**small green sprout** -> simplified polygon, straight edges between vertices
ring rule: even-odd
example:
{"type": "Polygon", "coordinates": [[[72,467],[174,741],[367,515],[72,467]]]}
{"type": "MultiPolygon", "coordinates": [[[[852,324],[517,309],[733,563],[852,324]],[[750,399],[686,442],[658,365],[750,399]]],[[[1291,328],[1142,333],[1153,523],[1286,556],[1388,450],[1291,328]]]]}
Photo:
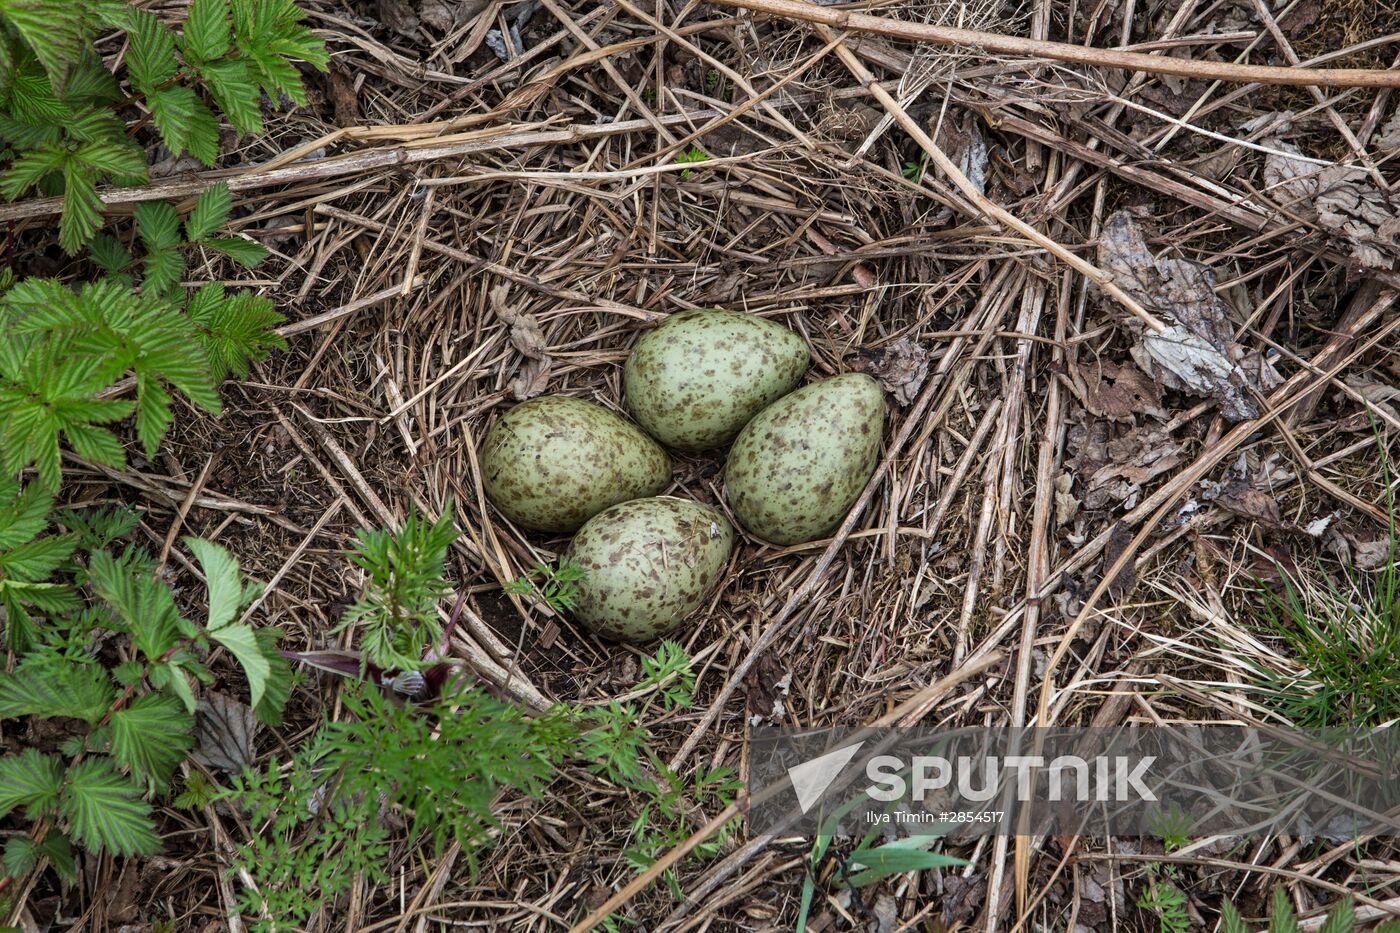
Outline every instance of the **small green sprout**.
{"type": "Polygon", "coordinates": [[[578,584],[586,575],[585,569],[561,558],[557,566],[547,563],[538,563],[523,575],[505,584],[504,592],[516,595],[529,595],[535,592],[553,610],[560,613],[573,609],[578,597],[578,584]]]}
{"type": "MultiPolygon", "coordinates": [[[[697,146],[692,145],[687,151],[677,156],[675,160],[678,163],[690,164],[706,162],[710,157],[706,151],[697,146]]],[[[682,180],[690,180],[694,173],[688,168],[681,171],[681,176],[682,180]]]]}

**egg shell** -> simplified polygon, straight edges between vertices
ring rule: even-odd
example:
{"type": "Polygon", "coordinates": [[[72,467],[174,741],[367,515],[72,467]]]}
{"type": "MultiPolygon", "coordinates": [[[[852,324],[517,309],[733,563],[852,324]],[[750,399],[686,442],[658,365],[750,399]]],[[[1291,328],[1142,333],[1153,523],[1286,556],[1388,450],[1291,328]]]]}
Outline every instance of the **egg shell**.
{"type": "Polygon", "coordinates": [[[524,529],[569,533],[612,504],[657,494],[668,485],[671,475],[670,458],[650,437],[618,414],[590,402],[558,395],[537,397],[513,407],[494,424],[487,434],[480,456],[484,490],[499,512],[524,529]]]}
{"type": "Polygon", "coordinates": [[[759,538],[785,545],[811,541],[834,530],[854,504],[877,464],[885,410],[884,392],[868,374],[852,373],[812,383],[777,400],[752,419],[735,441],[725,465],[725,486],[731,509],[744,528],[759,538]]]}
{"type": "Polygon", "coordinates": [[[641,427],[667,447],[690,452],[721,446],[731,442],[754,415],[798,385],[809,363],[809,349],[804,339],[781,325],[753,315],[731,311],[701,309],[676,313],[639,338],[624,367],[626,406],[641,427]]]}
{"type": "Polygon", "coordinates": [[[730,554],[734,538],[734,528],[720,511],[690,500],[665,496],[639,499],[612,506],[591,519],[576,534],[567,551],[566,558],[585,572],[571,613],[584,627],[605,638],[636,644],[666,635],[697,609],[719,579],[730,554]]]}

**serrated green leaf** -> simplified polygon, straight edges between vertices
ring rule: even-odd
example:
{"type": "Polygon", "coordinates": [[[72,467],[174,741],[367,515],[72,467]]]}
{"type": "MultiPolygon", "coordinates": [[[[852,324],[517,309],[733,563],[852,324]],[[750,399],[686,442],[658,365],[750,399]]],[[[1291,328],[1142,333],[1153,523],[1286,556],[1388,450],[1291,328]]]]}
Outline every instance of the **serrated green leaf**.
{"type": "Polygon", "coordinates": [[[5,582],[37,583],[44,580],[71,555],[76,544],[76,537],[69,535],[56,535],[30,540],[0,553],[0,574],[8,578],[5,582]]]}
{"type": "Polygon", "coordinates": [[[1339,902],[1331,911],[1323,924],[1319,929],[1319,933],[1352,933],[1356,923],[1354,905],[1349,897],[1339,902]]]}
{"type": "Polygon", "coordinates": [[[203,241],[215,232],[227,221],[231,208],[231,196],[227,183],[219,182],[209,188],[197,199],[196,204],[185,223],[186,239],[191,242],[203,241]]]}
{"type": "Polygon", "coordinates": [[[174,692],[191,715],[196,711],[197,703],[189,679],[183,670],[172,664],[164,666],[166,677],[166,686],[174,692]]]}
{"type": "Polygon", "coordinates": [[[67,717],[81,719],[91,724],[104,717],[115,697],[113,686],[105,669],[95,663],[69,663],[61,665],[45,665],[40,662],[23,664],[11,672],[0,672],[0,720],[32,715],[46,718],[67,717]]]}
{"type": "Polygon", "coordinates": [[[73,421],[64,425],[64,434],[74,452],[81,458],[92,463],[98,463],[114,467],[122,467],[125,463],[124,451],[119,439],[110,430],[80,421],[73,421]]]}
{"type": "Polygon", "coordinates": [[[197,61],[209,61],[223,56],[229,49],[231,32],[228,14],[228,0],[195,0],[190,6],[183,32],[183,47],[188,58],[197,61]]]}
{"type": "Polygon", "coordinates": [[[1243,919],[1231,901],[1227,899],[1222,902],[1221,909],[1221,922],[1220,933],[1249,933],[1243,919]]]}
{"type": "Polygon", "coordinates": [[[111,719],[111,755],[124,767],[138,777],[162,787],[168,783],[175,769],[193,743],[190,733],[195,722],[178,698],[157,694],[148,694],[136,698],[125,708],[114,713],[111,719]]]}
{"type": "Polygon", "coordinates": [[[19,807],[25,808],[27,818],[34,820],[42,818],[56,807],[63,787],[63,765],[55,756],[43,754],[31,748],[25,748],[19,754],[0,757],[0,817],[19,807]]]}
{"type": "Polygon", "coordinates": [[[270,661],[263,655],[253,630],[245,624],[232,624],[209,632],[210,637],[228,650],[238,661],[242,667],[249,684],[251,705],[256,708],[261,702],[271,674],[270,661]]]}
{"type": "Polygon", "coordinates": [[[1274,891],[1270,915],[1270,933],[1298,933],[1297,917],[1284,886],[1280,885],[1274,891]]]}
{"type": "Polygon", "coordinates": [[[3,866],[6,874],[12,878],[18,878],[27,874],[37,866],[41,857],[38,845],[29,837],[25,835],[12,836],[6,841],[3,856],[3,866]]]}
{"type": "Polygon", "coordinates": [[[212,168],[216,165],[219,155],[219,124],[217,119],[204,102],[196,98],[190,116],[185,148],[188,152],[206,166],[212,168]]]}
{"type": "Polygon", "coordinates": [[[57,830],[52,830],[39,847],[40,853],[49,859],[51,865],[62,880],[69,883],[76,879],[77,873],[71,842],[66,834],[57,830]]]}
{"type": "Polygon", "coordinates": [[[24,582],[13,580],[7,580],[0,584],[7,596],[16,599],[21,603],[49,614],[71,611],[79,606],[79,598],[67,584],[48,582],[24,582]]]}
{"type": "Polygon", "coordinates": [[[202,75],[215,99],[231,123],[244,133],[260,133],[263,129],[260,106],[261,93],[257,83],[249,71],[249,64],[243,59],[222,59],[217,61],[204,63],[199,66],[202,75]]]}
{"type": "Polygon", "coordinates": [[[0,176],[0,193],[9,200],[14,200],[40,182],[45,176],[62,170],[68,160],[66,151],[56,145],[51,145],[29,152],[14,161],[9,170],[0,176]]]}
{"type": "Polygon", "coordinates": [[[240,581],[238,561],[223,547],[212,542],[193,537],[186,537],[183,542],[195,556],[205,577],[208,590],[208,614],[206,626],[211,633],[232,623],[247,600],[247,591],[240,581]]]}
{"type": "Polygon", "coordinates": [[[142,294],[155,297],[167,296],[178,286],[185,270],[184,256],[177,248],[170,247],[152,250],[143,258],[142,294]]]}
{"type": "Polygon", "coordinates": [[[32,648],[38,636],[37,627],[14,587],[7,585],[0,588],[0,605],[5,609],[5,645],[11,651],[17,654],[26,653],[32,648]]]}
{"type": "Polygon", "coordinates": [[[146,96],[146,103],[151,112],[152,119],[166,147],[176,156],[187,150],[189,135],[195,107],[199,103],[194,90],[180,83],[151,89],[146,96]]]}
{"type": "Polygon", "coordinates": [[[273,310],[272,302],[251,292],[239,292],[228,297],[219,283],[209,283],[198,290],[190,300],[186,313],[196,326],[214,377],[221,380],[231,372],[245,378],[252,362],[264,358],[274,349],[286,348],[285,342],[274,328],[284,319],[273,310]]]}
{"type": "Polygon", "coordinates": [[[128,32],[130,37],[130,49],[127,59],[128,72],[134,85],[145,94],[178,74],[179,64],[175,54],[175,46],[173,34],[161,24],[155,16],[144,10],[133,7],[129,14],[128,32]]]}
{"type": "Polygon", "coordinates": [[[179,614],[168,586],[151,576],[134,574],[126,565],[118,561],[105,551],[94,551],[90,556],[88,572],[90,582],[95,592],[114,609],[131,634],[134,644],[151,661],[162,661],[167,653],[177,647],[180,641],[179,614]]]}
{"type": "Polygon", "coordinates": [[[269,663],[269,674],[261,701],[253,705],[257,719],[272,728],[282,725],[283,712],[294,682],[294,673],[288,660],[278,652],[278,643],[282,632],[275,628],[263,628],[256,631],[256,637],[260,653],[269,663]]]}
{"type": "Polygon", "coordinates": [[[55,88],[61,90],[71,69],[79,62],[88,39],[88,32],[83,5],[72,0],[0,0],[0,15],[12,25],[29,46],[43,66],[55,88]]]}
{"type": "Polygon", "coordinates": [[[89,244],[89,254],[94,263],[106,274],[111,276],[123,273],[132,261],[132,257],[123,244],[115,237],[106,233],[98,233],[89,244]]]}
{"type": "Polygon", "coordinates": [[[173,206],[165,202],[149,201],[138,205],[135,210],[135,215],[138,233],[144,245],[152,252],[176,246],[180,243],[179,228],[179,217],[173,206]]]}
{"type": "Polygon", "coordinates": [[[156,853],[161,847],[147,804],[140,799],[140,791],[126,778],[115,771],[109,759],[87,758],[72,765],[68,770],[67,781],[60,800],[60,815],[68,824],[74,839],[88,849],[105,850],[120,856],[156,853]]]}
{"type": "Polygon", "coordinates": [[[268,254],[268,249],[261,244],[248,238],[235,236],[226,238],[204,239],[201,244],[228,256],[246,268],[251,268],[263,260],[268,254]]]}
{"type": "Polygon", "coordinates": [[[8,549],[33,539],[48,526],[53,503],[53,495],[41,486],[32,483],[26,485],[14,498],[0,506],[0,549],[8,549]]]}
{"type": "Polygon", "coordinates": [[[64,193],[62,213],[60,221],[60,245],[68,255],[74,255],[79,251],[100,225],[102,204],[91,177],[70,160],[64,166],[64,193]]]}
{"type": "Polygon", "coordinates": [[[171,398],[155,378],[144,372],[137,376],[137,400],[136,423],[137,434],[148,457],[154,456],[173,419],[171,398]]]}
{"type": "Polygon", "coordinates": [[[96,141],[83,144],[74,151],[72,158],[76,161],[99,171],[118,176],[145,178],[147,172],[144,151],[133,142],[116,143],[105,141],[96,141]]]}

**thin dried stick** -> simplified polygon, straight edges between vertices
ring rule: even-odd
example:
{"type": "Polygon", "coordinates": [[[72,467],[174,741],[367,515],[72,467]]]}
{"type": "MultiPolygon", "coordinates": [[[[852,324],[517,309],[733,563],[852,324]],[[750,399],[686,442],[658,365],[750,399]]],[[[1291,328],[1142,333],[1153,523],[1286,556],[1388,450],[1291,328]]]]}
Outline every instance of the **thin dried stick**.
{"type": "MultiPolygon", "coordinates": [[[[1167,326],[1114,283],[1104,272],[1012,214],[985,196],[943,152],[931,138],[861,62],[844,41],[838,41],[834,50],[856,79],[927,153],[941,171],[981,214],[1014,231],[1047,251],[1093,282],[1156,333],[1165,332],[1167,326]]],[[[833,35],[824,25],[817,25],[815,29],[825,42],[833,41],[833,35]]],[[[747,2],[789,2],[789,0],[743,0],[747,2]]],[[[1152,62],[1157,60],[1151,56],[1143,56],[1152,62]]]]}
{"type": "Polygon", "coordinates": [[[924,23],[904,21],[816,5],[802,0],[714,0],[718,5],[734,7],[851,30],[947,46],[965,46],[988,52],[1050,59],[1078,64],[1207,80],[1250,82],[1273,85],[1382,88],[1400,86],[1400,72],[1375,69],[1308,69],[1212,62],[1082,46],[924,23]]]}

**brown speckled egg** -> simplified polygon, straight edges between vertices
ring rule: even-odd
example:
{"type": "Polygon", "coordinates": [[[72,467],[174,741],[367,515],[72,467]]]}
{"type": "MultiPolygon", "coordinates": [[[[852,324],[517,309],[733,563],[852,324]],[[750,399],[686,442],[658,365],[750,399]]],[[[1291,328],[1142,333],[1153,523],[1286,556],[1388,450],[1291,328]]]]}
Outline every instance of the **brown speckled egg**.
{"type": "Polygon", "coordinates": [[[589,402],[562,396],[541,396],[516,405],[494,424],[486,436],[480,458],[484,490],[498,510],[518,526],[539,531],[570,532],[612,504],[659,493],[670,482],[671,464],[668,456],[652,439],[616,413],[589,402]]]}
{"type": "Polygon", "coordinates": [[[851,373],[810,384],[772,403],[749,422],[732,446],[725,467],[725,485],[730,506],[739,522],[756,537],[784,545],[814,540],[834,530],[854,504],[877,464],[885,409],[884,393],[878,383],[867,374],[851,373]]]}
{"type": "Polygon", "coordinates": [[[691,310],[675,314],[639,338],[625,365],[624,380],[627,408],[646,431],[667,446],[680,450],[700,450],[730,443],[751,418],[769,404],[789,392],[799,383],[810,359],[806,341],[783,326],[753,315],[723,310],[691,310]]]}
{"type": "Polygon", "coordinates": [[[586,523],[574,537],[565,557],[584,571],[572,613],[580,623],[600,636],[624,642],[644,642],[667,634],[698,608],[719,578],[732,548],[734,533],[730,522],[717,510],[689,500],[664,496],[634,500],[609,507],[586,523]]]}

